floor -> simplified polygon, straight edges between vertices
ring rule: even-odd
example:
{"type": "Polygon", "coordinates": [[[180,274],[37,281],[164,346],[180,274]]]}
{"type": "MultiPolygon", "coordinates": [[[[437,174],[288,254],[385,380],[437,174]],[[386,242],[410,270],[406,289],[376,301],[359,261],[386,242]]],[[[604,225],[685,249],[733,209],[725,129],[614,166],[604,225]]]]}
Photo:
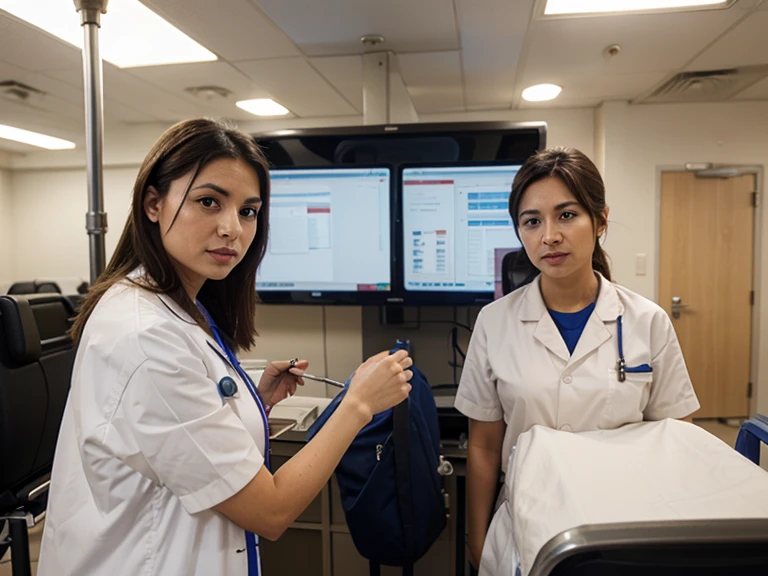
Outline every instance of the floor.
{"type": "MultiPolygon", "coordinates": [[[[733,447],[735,443],[740,423],[740,421],[729,422],[716,420],[697,420],[695,423],[733,447]]],[[[29,535],[30,543],[30,552],[32,560],[32,576],[36,576],[37,566],[37,560],[39,556],[40,540],[42,532],[42,523],[31,530],[29,535]]],[[[0,561],[0,576],[11,576],[10,553],[8,553],[0,561]]]]}
{"type": "MultiPolygon", "coordinates": [[[[31,566],[32,576],[36,576],[37,568],[37,560],[39,555],[41,535],[42,536],[43,523],[40,523],[29,531],[30,555],[32,561],[31,566]]],[[[10,561],[10,551],[0,561],[0,576],[11,576],[12,572],[10,561]]]]}

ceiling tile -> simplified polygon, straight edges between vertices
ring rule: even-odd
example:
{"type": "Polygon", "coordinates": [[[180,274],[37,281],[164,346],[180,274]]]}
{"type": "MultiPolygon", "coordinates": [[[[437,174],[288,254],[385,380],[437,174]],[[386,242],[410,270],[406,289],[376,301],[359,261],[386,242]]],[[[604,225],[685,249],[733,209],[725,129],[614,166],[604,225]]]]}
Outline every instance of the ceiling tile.
{"type": "Polygon", "coordinates": [[[743,91],[733,98],[735,100],[768,100],[768,78],[766,78],[743,91]]]}
{"type": "Polygon", "coordinates": [[[475,109],[508,108],[512,102],[515,86],[515,76],[526,32],[531,16],[533,0],[519,0],[512,2],[505,0],[487,0],[483,2],[483,9],[479,11],[476,0],[457,0],[457,6],[462,48],[463,69],[467,107],[475,109]]]}
{"type": "Polygon", "coordinates": [[[6,101],[0,101],[0,123],[72,141],[79,145],[84,139],[84,128],[82,119],[67,117],[57,112],[34,109],[24,105],[6,101]]]}
{"type": "Polygon", "coordinates": [[[580,108],[594,108],[598,106],[602,100],[598,98],[580,98],[563,96],[554,101],[546,102],[528,102],[521,99],[518,109],[523,110],[537,109],[580,108]]]}
{"type": "MultiPolygon", "coordinates": [[[[575,73],[567,70],[563,70],[554,74],[536,73],[529,73],[526,77],[530,83],[520,89],[531,85],[548,82],[563,86],[563,92],[555,101],[559,102],[570,98],[583,99],[596,99],[598,103],[605,100],[632,99],[638,98],[650,91],[661,83],[669,74],[663,73],[630,74],[622,75],[587,75],[575,73]]],[[[521,106],[524,101],[520,99],[521,106]]]]}
{"type": "Polygon", "coordinates": [[[526,76],[532,72],[553,73],[564,70],[591,74],[630,74],[673,71],[683,66],[701,50],[743,16],[745,12],[726,10],[681,13],[649,14],[539,20],[531,24],[527,59],[525,63],[526,76]],[[603,51],[612,44],[619,44],[622,50],[618,56],[607,60],[603,51]]]}
{"type": "Polygon", "coordinates": [[[464,110],[464,100],[460,57],[459,52],[438,52],[436,53],[425,53],[403,54],[398,57],[401,75],[417,113],[422,114],[464,110]]]}
{"type": "MultiPolygon", "coordinates": [[[[82,58],[80,50],[41,31],[16,19],[0,9],[0,60],[31,71],[78,69],[82,67],[82,58]]],[[[72,3],[72,17],[74,21],[80,19],[72,3]]]]}
{"type": "Polygon", "coordinates": [[[236,101],[258,98],[272,98],[271,94],[257,86],[248,76],[226,61],[177,65],[160,67],[150,67],[131,69],[127,73],[158,88],[166,91],[195,107],[198,115],[211,115],[237,119],[251,119],[252,115],[236,107],[236,101]],[[214,86],[224,88],[232,93],[226,98],[216,97],[208,100],[201,96],[196,96],[186,91],[187,87],[214,86]]]}
{"type": "Polygon", "coordinates": [[[384,35],[386,41],[380,48],[398,53],[454,50],[459,48],[452,0],[391,0],[384,2],[373,0],[290,0],[255,0],[265,12],[306,54],[314,56],[329,55],[358,54],[364,52],[359,37],[370,34],[384,35]]]}
{"type": "MultiPolygon", "coordinates": [[[[166,89],[159,88],[108,63],[104,63],[103,75],[104,83],[105,115],[110,102],[116,102],[131,109],[138,110],[155,121],[174,122],[184,118],[194,117],[202,114],[199,105],[192,104],[183,98],[170,93],[166,89]]],[[[82,72],[78,71],[49,72],[49,75],[82,89],[82,72]]]]}
{"type": "Polygon", "coordinates": [[[768,63],[768,20],[768,11],[755,11],[695,60],[687,69],[692,70],[710,70],[768,63]]]}
{"type": "Polygon", "coordinates": [[[357,110],[344,98],[316,71],[302,58],[289,58],[287,59],[261,60],[240,62],[235,65],[246,74],[257,84],[272,95],[274,99],[297,115],[303,117],[357,115],[357,110]]]}
{"type": "Polygon", "coordinates": [[[310,63],[361,113],[363,112],[363,95],[362,62],[362,56],[340,56],[338,57],[327,57],[311,58],[310,63]]]}
{"type": "MultiPolygon", "coordinates": [[[[4,62],[0,62],[0,82],[9,81],[15,81],[45,93],[39,96],[34,95],[27,101],[31,105],[47,109],[54,102],[58,100],[83,108],[83,94],[82,89],[56,79],[47,75],[36,72],[32,72],[4,62]]],[[[71,72],[82,73],[80,70],[71,72]]]]}
{"type": "Polygon", "coordinates": [[[210,0],[141,0],[149,7],[201,44],[221,57],[228,61],[283,57],[297,55],[299,51],[286,35],[250,0],[229,0],[217,3],[210,0]]]}

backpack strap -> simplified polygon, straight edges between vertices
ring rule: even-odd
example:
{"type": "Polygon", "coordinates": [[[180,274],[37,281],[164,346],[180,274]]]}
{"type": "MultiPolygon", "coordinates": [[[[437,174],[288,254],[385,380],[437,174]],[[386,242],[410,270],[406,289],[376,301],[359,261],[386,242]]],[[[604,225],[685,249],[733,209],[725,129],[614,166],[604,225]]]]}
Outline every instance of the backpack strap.
{"type": "Polygon", "coordinates": [[[409,433],[409,401],[407,398],[393,409],[393,441],[397,495],[404,542],[406,549],[406,560],[403,567],[403,576],[413,576],[413,559],[414,555],[413,546],[413,506],[410,487],[410,456],[409,433]]]}

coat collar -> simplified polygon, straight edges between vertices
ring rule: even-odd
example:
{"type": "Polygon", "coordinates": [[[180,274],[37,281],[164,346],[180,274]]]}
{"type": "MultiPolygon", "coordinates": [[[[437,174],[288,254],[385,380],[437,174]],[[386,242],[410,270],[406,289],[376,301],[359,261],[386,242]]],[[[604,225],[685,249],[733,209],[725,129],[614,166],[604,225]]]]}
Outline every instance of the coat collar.
{"type": "Polygon", "coordinates": [[[518,316],[522,322],[537,322],[534,335],[548,350],[570,365],[574,364],[608,340],[612,336],[604,324],[616,322],[618,316],[623,314],[624,308],[620,300],[615,286],[596,271],[600,283],[600,287],[594,312],[590,317],[573,354],[569,354],[567,347],[548,311],[541,293],[541,275],[537,276],[525,290],[518,316]]]}
{"type": "MultiPolygon", "coordinates": [[[[157,293],[156,296],[163,306],[178,320],[189,325],[199,327],[198,323],[171,297],[167,294],[157,293]]],[[[154,280],[150,277],[143,266],[139,266],[128,275],[128,279],[139,285],[151,285],[155,284],[154,280]]],[[[227,363],[231,365],[226,354],[216,341],[207,331],[203,330],[204,335],[207,343],[219,357],[227,363]]]]}

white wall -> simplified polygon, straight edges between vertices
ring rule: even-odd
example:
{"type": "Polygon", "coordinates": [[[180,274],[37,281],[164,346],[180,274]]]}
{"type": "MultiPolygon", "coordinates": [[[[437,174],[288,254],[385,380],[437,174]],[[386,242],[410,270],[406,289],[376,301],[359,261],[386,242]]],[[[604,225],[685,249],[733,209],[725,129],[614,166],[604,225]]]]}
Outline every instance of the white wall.
{"type": "MultiPolygon", "coordinates": [[[[55,169],[49,170],[13,171],[11,179],[14,211],[11,227],[18,248],[13,251],[12,268],[17,279],[26,280],[62,277],[89,277],[89,257],[88,238],[85,227],[85,215],[88,208],[86,175],[82,169],[55,169]]],[[[107,168],[104,172],[104,200],[108,218],[109,231],[106,237],[107,254],[111,255],[122,231],[130,206],[130,193],[139,167],[124,168],[107,168]]]]}
{"type": "MultiPolygon", "coordinates": [[[[609,232],[606,247],[613,261],[613,268],[617,281],[650,298],[655,298],[658,283],[656,254],[659,231],[657,216],[657,200],[660,194],[657,173],[660,168],[681,167],[687,162],[708,162],[768,166],[768,102],[748,102],[723,104],[631,106],[621,102],[605,103],[599,112],[604,130],[605,161],[604,170],[608,199],[611,209],[609,232]],[[640,277],[634,274],[634,258],[637,253],[647,254],[648,274],[640,277]]],[[[759,324],[757,328],[758,352],[755,359],[757,411],[768,414],[768,233],[762,233],[762,243],[758,248],[758,280],[763,292],[758,291],[759,324]]],[[[763,222],[768,225],[768,202],[763,201],[761,209],[763,222]]]]}
{"type": "Polygon", "coordinates": [[[15,245],[11,227],[13,216],[13,211],[11,177],[11,173],[6,169],[0,168],[0,294],[4,294],[13,278],[12,261],[12,247],[15,245]]]}

